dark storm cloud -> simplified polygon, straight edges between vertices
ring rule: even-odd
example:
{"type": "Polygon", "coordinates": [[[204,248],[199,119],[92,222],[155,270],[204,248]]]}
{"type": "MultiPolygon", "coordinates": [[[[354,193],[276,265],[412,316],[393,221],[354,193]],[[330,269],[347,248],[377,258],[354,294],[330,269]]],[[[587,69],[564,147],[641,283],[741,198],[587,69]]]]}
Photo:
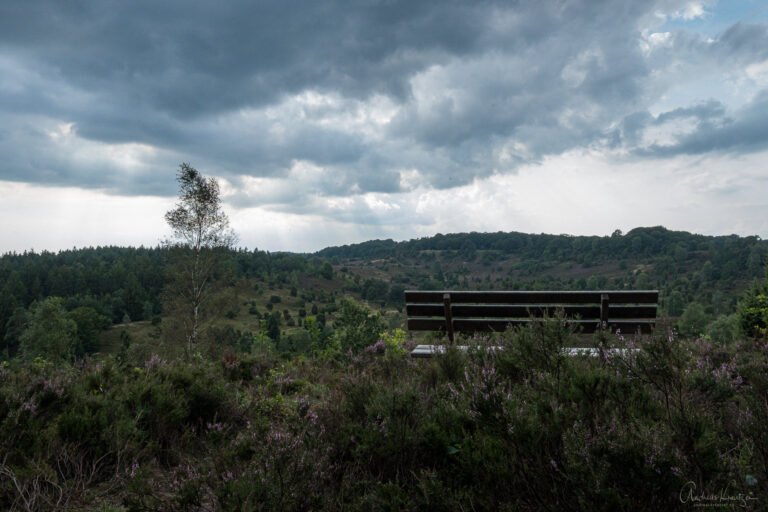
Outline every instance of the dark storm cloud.
{"type": "Polygon", "coordinates": [[[391,93],[406,93],[408,73],[426,65],[428,52],[462,54],[471,51],[481,33],[487,8],[456,3],[402,2],[338,2],[294,1],[228,2],[224,5],[207,2],[22,2],[9,1],[0,6],[0,42],[7,48],[29,58],[42,60],[58,69],[64,79],[85,90],[100,93],[110,91],[131,105],[151,108],[183,119],[240,107],[266,105],[281,96],[310,87],[327,88],[347,94],[366,95],[375,90],[391,93]]]}
{"type": "MultiPolygon", "coordinates": [[[[224,3],[177,1],[3,1],[0,5],[0,148],[4,155],[0,179],[100,188],[119,194],[174,194],[173,171],[179,161],[189,161],[205,172],[215,172],[236,185],[243,176],[293,179],[294,163],[302,160],[329,172],[303,193],[338,196],[368,192],[395,192],[402,188],[400,172],[416,169],[426,187],[451,188],[494,173],[512,172],[520,166],[575,148],[598,145],[636,149],[636,154],[661,155],[666,151],[695,152],[718,134],[725,137],[713,148],[734,149],[723,140],[755,140],[738,148],[759,148],[764,135],[757,116],[746,110],[727,115],[720,102],[681,106],[655,118],[646,112],[654,96],[655,70],[678,60],[747,64],[767,57],[765,25],[735,24],[713,42],[681,30],[671,35],[671,44],[649,56],[641,47],[642,31],[659,9],[679,8],[683,1],[461,1],[443,0],[233,1],[224,3]],[[672,148],[639,148],[645,129],[682,118],[697,120],[697,130],[672,148]],[[141,165],[126,164],[125,152],[136,151],[141,165]],[[392,111],[387,122],[365,120],[382,114],[376,109],[392,111]],[[71,125],[71,133],[58,133],[61,125],[71,125]],[[321,100],[300,97],[309,93],[321,96],[321,100]]],[[[285,193],[279,203],[298,208],[302,196],[285,193]]],[[[270,203],[269,197],[244,195],[234,201],[270,203]]]]}
{"type": "MultiPolygon", "coordinates": [[[[408,2],[230,2],[225,6],[204,2],[7,2],[0,4],[0,51],[13,65],[24,69],[22,89],[0,88],[1,110],[40,115],[75,123],[79,137],[115,144],[141,142],[174,151],[192,160],[243,173],[280,174],[292,159],[305,159],[323,165],[350,164],[360,159],[366,150],[359,137],[334,130],[300,125],[291,127],[287,140],[265,143],[268,121],[260,120],[262,126],[217,126],[218,117],[244,108],[257,109],[277,104],[289,95],[309,89],[332,92],[350,98],[365,98],[377,92],[401,100],[409,95],[408,79],[413,73],[449,55],[463,55],[477,50],[491,4],[408,2]]],[[[83,186],[103,187],[105,179],[92,181],[90,174],[64,167],[52,171],[29,164],[1,171],[0,177],[18,180],[21,173],[30,180],[64,184],[80,180],[83,186]]],[[[38,147],[46,141],[29,134],[30,140],[18,142],[38,147]]]]}

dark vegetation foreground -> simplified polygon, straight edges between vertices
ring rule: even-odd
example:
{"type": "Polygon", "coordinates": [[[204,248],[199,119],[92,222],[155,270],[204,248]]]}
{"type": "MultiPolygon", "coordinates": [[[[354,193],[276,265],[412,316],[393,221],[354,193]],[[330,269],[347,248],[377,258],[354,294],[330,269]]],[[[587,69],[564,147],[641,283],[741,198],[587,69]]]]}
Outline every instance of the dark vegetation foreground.
{"type": "Polygon", "coordinates": [[[155,354],[140,364],[115,356],[57,367],[43,360],[5,362],[0,369],[0,510],[98,509],[102,510],[684,510],[724,495],[728,507],[759,510],[768,508],[768,343],[753,340],[722,347],[701,339],[683,340],[661,325],[650,338],[594,337],[598,346],[639,346],[637,356],[562,357],[558,349],[573,343],[572,335],[554,319],[490,340],[506,349],[492,354],[481,348],[489,340],[474,340],[479,346],[467,354],[453,350],[427,361],[407,358],[400,336],[390,336],[353,356],[326,351],[314,356],[280,357],[266,344],[246,351],[214,347],[192,359],[166,360],[155,354]]]}

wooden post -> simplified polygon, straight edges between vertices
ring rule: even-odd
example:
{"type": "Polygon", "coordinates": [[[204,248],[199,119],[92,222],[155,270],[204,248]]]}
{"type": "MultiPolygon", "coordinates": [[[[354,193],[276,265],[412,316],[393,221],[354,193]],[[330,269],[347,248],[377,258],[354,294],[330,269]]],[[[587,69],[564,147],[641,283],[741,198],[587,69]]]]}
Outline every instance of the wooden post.
{"type": "Polygon", "coordinates": [[[601,307],[600,311],[601,329],[606,329],[609,317],[609,298],[608,294],[601,294],[601,307]]]}
{"type": "Polygon", "coordinates": [[[446,331],[450,344],[453,344],[454,340],[454,333],[452,317],[451,302],[450,293],[443,294],[444,308],[444,312],[446,327],[446,331]]]}

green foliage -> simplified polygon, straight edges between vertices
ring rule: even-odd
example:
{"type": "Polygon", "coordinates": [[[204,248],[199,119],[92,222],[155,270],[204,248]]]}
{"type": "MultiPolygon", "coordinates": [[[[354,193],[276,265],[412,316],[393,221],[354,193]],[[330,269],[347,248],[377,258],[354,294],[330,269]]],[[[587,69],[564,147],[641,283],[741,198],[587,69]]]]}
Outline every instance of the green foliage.
{"type": "Polygon", "coordinates": [[[7,332],[9,320],[10,320],[18,306],[19,302],[12,294],[9,289],[8,284],[0,290],[0,353],[4,352],[4,340],[7,332]]]}
{"type": "Polygon", "coordinates": [[[401,284],[395,283],[390,286],[388,295],[387,296],[387,302],[393,305],[400,307],[404,305],[404,298],[405,286],[401,284]]]}
{"type": "Polygon", "coordinates": [[[402,358],[407,354],[407,350],[405,346],[407,337],[406,333],[404,330],[397,328],[391,334],[387,332],[382,332],[381,337],[385,346],[386,354],[391,357],[396,358],[402,358]]]}
{"type": "Polygon", "coordinates": [[[765,337],[768,333],[768,286],[764,287],[756,287],[750,290],[743,298],[739,305],[739,316],[741,328],[747,336],[757,337],[761,336],[765,337]]]}
{"type": "Polygon", "coordinates": [[[304,328],[308,335],[310,347],[314,351],[321,351],[326,348],[326,342],[328,337],[325,332],[324,325],[321,324],[316,316],[306,316],[304,322],[304,328]]]}
{"type": "Polygon", "coordinates": [[[274,351],[275,345],[272,339],[265,333],[261,332],[256,332],[258,333],[252,334],[250,348],[250,353],[255,354],[271,355],[274,351]]]}
{"type": "Polygon", "coordinates": [[[206,178],[188,164],[182,163],[177,174],[180,191],[178,204],[166,213],[165,219],[173,231],[173,239],[165,242],[171,251],[171,264],[167,268],[165,299],[168,311],[181,320],[187,341],[187,352],[191,356],[193,346],[197,343],[202,325],[209,310],[208,305],[212,287],[226,270],[223,260],[236,241],[236,236],[229,226],[229,221],[221,206],[219,186],[216,178],[206,178]]]}
{"type": "Polygon", "coordinates": [[[77,338],[78,342],[75,348],[75,355],[80,356],[87,354],[93,353],[99,350],[99,339],[101,332],[107,328],[110,324],[110,319],[99,313],[92,307],[81,306],[74,309],[68,313],[69,318],[74,321],[77,329],[77,338]]]}
{"type": "Polygon", "coordinates": [[[280,339],[280,334],[281,316],[279,312],[275,311],[270,314],[266,317],[266,335],[276,343],[279,343],[280,339]]]}
{"type": "Polygon", "coordinates": [[[197,252],[204,248],[223,247],[228,247],[232,245],[234,236],[229,229],[228,217],[222,212],[218,181],[214,178],[206,178],[188,164],[182,163],[177,174],[177,179],[180,188],[179,201],[175,208],[167,212],[165,217],[167,222],[174,231],[174,235],[177,241],[197,252]]]}
{"type": "Polygon", "coordinates": [[[78,342],[77,323],[70,318],[65,309],[61,298],[50,297],[32,305],[28,323],[20,338],[20,349],[25,358],[29,360],[40,357],[57,362],[67,362],[72,360],[76,353],[78,342]]]}
{"type": "Polygon", "coordinates": [[[704,306],[695,302],[688,305],[679,320],[678,325],[679,332],[685,336],[699,336],[704,334],[706,327],[710,320],[709,316],[706,312],[704,306]]]}
{"type": "Polygon", "coordinates": [[[320,276],[324,278],[325,279],[329,280],[333,278],[333,268],[329,262],[324,262],[321,268],[320,269],[320,276]]]}
{"type": "Polygon", "coordinates": [[[386,301],[389,290],[389,286],[386,282],[379,279],[367,279],[363,284],[361,290],[362,298],[369,301],[386,301]]]}
{"type": "Polygon", "coordinates": [[[377,341],[381,333],[385,331],[387,326],[379,314],[372,311],[366,306],[357,302],[350,298],[346,298],[342,300],[340,309],[334,322],[334,328],[333,339],[344,353],[350,350],[357,352],[377,341]]]}
{"type": "MultiPolygon", "coordinates": [[[[677,339],[661,327],[653,338],[627,339],[605,335],[594,339],[601,348],[639,346],[641,353],[567,358],[559,350],[575,341],[557,318],[505,333],[494,340],[472,339],[468,352],[453,348],[427,361],[405,358],[404,332],[385,333],[382,317],[353,300],[334,305],[337,282],[296,293],[311,309],[301,328],[279,331],[284,312],[244,321],[265,331],[254,334],[231,325],[208,328],[206,338],[226,345],[220,351],[204,346],[190,362],[174,361],[163,342],[145,345],[138,325],[125,327],[121,357],[65,365],[47,354],[0,363],[0,509],[69,509],[140,510],[317,510],[322,509],[533,510],[557,507],[579,510],[664,510],[678,507],[681,485],[693,480],[701,491],[768,495],[768,443],[765,437],[768,353],[762,340],[739,341],[738,324],[752,326],[755,338],[765,334],[765,288],[758,288],[741,302],[739,315],[710,316],[730,311],[742,279],[762,260],[761,243],[752,239],[699,237],[649,229],[609,237],[558,237],[511,234],[444,236],[401,244],[383,241],[375,247],[392,253],[368,284],[375,300],[402,301],[402,289],[424,280],[435,285],[504,286],[492,273],[522,288],[577,286],[578,278],[558,279],[563,269],[583,277],[583,286],[634,286],[640,278],[661,289],[668,312],[682,314],[680,331],[705,338],[677,339]],[[382,300],[376,290],[385,267],[400,275],[382,300]],[[471,255],[488,278],[455,269],[471,255]],[[620,277],[600,273],[617,258],[626,263],[620,277]],[[357,353],[370,346],[383,348],[384,358],[357,353]],[[594,266],[587,272],[569,259],[575,255],[594,266]],[[277,320],[272,327],[274,342],[266,333],[271,316],[277,320]],[[481,348],[487,344],[505,347],[496,353],[481,348]],[[512,266],[503,256],[519,255],[512,266]],[[707,306],[684,306],[697,299],[707,306]],[[516,279],[530,271],[530,281],[516,279]]],[[[134,319],[160,311],[156,289],[166,250],[104,250],[0,257],[0,281],[20,295],[5,325],[5,350],[11,352],[35,321],[29,300],[56,291],[87,290],[67,297],[50,318],[65,319],[58,331],[74,326],[73,352],[85,351],[84,334],[104,317],[117,322],[126,312],[134,319]],[[107,277],[90,274],[89,260],[107,277]]],[[[300,282],[301,271],[318,277],[329,263],[317,257],[231,250],[224,255],[239,276],[264,278],[279,294],[300,282]]],[[[352,261],[346,274],[363,291],[367,278],[352,261]]],[[[286,307],[299,312],[306,305],[287,297],[286,307]]],[[[8,316],[9,302],[0,304],[0,314],[8,316]]],[[[241,288],[253,292],[253,279],[241,288]]],[[[247,306],[253,295],[237,300],[247,306]]]]}
{"type": "Polygon", "coordinates": [[[6,322],[4,336],[0,343],[0,355],[12,358],[18,353],[21,341],[21,337],[28,324],[29,318],[29,313],[24,307],[17,307],[13,312],[6,322]]]}
{"type": "Polygon", "coordinates": [[[684,299],[680,291],[676,290],[671,293],[666,301],[666,312],[669,316],[678,317],[683,313],[684,309],[684,299]]]}
{"type": "Polygon", "coordinates": [[[730,344],[736,341],[742,336],[739,316],[735,313],[730,315],[721,315],[707,326],[706,331],[706,338],[718,344],[730,344]]]}
{"type": "MultiPolygon", "coordinates": [[[[711,237],[653,227],[635,229],[625,234],[599,237],[513,233],[457,233],[401,242],[381,241],[324,249],[320,256],[344,258],[349,266],[365,267],[372,265],[383,271],[391,265],[399,272],[408,273],[410,287],[422,289],[462,288],[471,289],[623,289],[658,288],[661,292],[664,312],[674,317],[681,315],[688,303],[698,300],[709,307],[711,295],[714,315],[732,312],[737,298],[760,273],[760,263],[768,252],[768,242],[755,237],[711,237]],[[477,255],[476,265],[467,256],[477,255]],[[590,268],[590,275],[585,275],[586,268],[590,268]]],[[[378,271],[374,276],[359,275],[359,292],[367,279],[380,279],[378,271]]],[[[397,300],[389,300],[389,304],[398,305],[397,300]]]]}
{"type": "MultiPolygon", "coordinates": [[[[201,357],[191,362],[168,361],[155,354],[136,367],[109,358],[78,367],[58,366],[42,359],[0,364],[0,509],[57,509],[57,503],[84,510],[344,510],[537,510],[557,503],[574,510],[663,510],[680,508],[680,492],[689,481],[708,494],[714,489],[761,500],[768,490],[768,440],[763,432],[768,415],[768,353],[762,343],[736,342],[727,347],[702,340],[676,339],[662,328],[656,336],[634,339],[600,335],[593,340],[602,348],[638,346],[640,353],[611,354],[603,349],[600,357],[563,357],[558,351],[573,335],[553,318],[488,339],[472,338],[468,352],[452,349],[430,360],[356,356],[341,364],[323,357],[281,360],[255,347],[272,342],[243,332],[240,340],[252,350],[226,353],[214,362],[201,357]],[[502,351],[486,351],[485,345],[502,345],[502,351]]],[[[381,336],[386,347],[402,348],[403,332],[381,336]]]]}
{"type": "MultiPolygon", "coordinates": [[[[404,288],[531,289],[583,289],[589,286],[621,289],[638,287],[642,282],[661,291],[663,311],[676,318],[692,300],[701,302],[712,316],[735,312],[737,298],[762,271],[768,243],[755,237],[709,237],[655,228],[644,228],[611,237],[579,237],[509,233],[469,233],[438,236],[405,242],[380,241],[343,248],[330,248],[315,256],[248,250],[229,250],[221,252],[222,262],[214,276],[227,285],[239,280],[250,290],[262,290],[257,310],[266,311],[262,304],[269,299],[268,287],[280,289],[273,292],[300,309],[289,297],[289,290],[296,287],[297,297],[305,300],[308,314],[316,301],[326,305],[334,292],[352,285],[376,307],[385,303],[401,309],[404,288]],[[458,251],[474,246],[478,263],[465,265],[458,251]],[[333,276],[334,260],[348,269],[342,276],[333,276]],[[319,283],[314,277],[330,271],[331,281],[319,283]],[[355,255],[365,259],[340,261],[355,255]],[[390,287],[382,299],[383,285],[390,287]],[[590,262],[589,271],[581,263],[590,262]]],[[[170,295],[161,296],[171,249],[167,246],[159,248],[125,248],[107,247],[48,253],[8,254],[0,257],[0,342],[4,342],[8,321],[17,307],[28,308],[34,300],[57,294],[65,298],[65,308],[89,307],[119,324],[126,314],[131,321],[148,320],[161,313],[167,319],[179,312],[170,295]]],[[[165,342],[175,342],[168,333],[184,333],[183,322],[173,320],[163,330],[165,342]]],[[[235,311],[231,304],[221,305],[209,302],[211,320],[223,316],[228,309],[235,311]]]]}

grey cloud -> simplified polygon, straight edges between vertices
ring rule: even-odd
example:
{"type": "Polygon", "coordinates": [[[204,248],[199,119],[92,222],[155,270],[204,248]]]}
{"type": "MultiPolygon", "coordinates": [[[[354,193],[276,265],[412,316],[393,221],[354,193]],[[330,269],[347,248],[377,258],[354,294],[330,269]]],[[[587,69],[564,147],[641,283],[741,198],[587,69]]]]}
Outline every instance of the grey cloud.
{"type": "Polygon", "coordinates": [[[768,26],[760,24],[756,24],[744,22],[740,22],[728,28],[718,39],[715,49],[718,52],[741,60],[741,57],[746,57],[747,59],[764,58],[768,55],[768,26]]]}
{"type": "Polygon", "coordinates": [[[37,119],[35,125],[29,123],[33,120],[0,115],[0,125],[12,125],[14,129],[4,128],[0,130],[0,154],[4,155],[0,177],[7,180],[31,183],[41,185],[83,187],[101,189],[111,193],[125,195],[173,195],[175,191],[174,174],[158,170],[174,169],[178,162],[163,155],[155,156],[149,164],[140,168],[126,169],[104,158],[95,157],[89,160],[57,150],[56,143],[51,141],[50,132],[56,127],[48,126],[44,130],[40,126],[44,122],[37,119]]]}
{"type": "Polygon", "coordinates": [[[204,2],[101,2],[97,3],[25,2],[7,1],[0,8],[0,41],[8,48],[59,67],[64,78],[88,91],[112,90],[133,103],[185,118],[245,106],[267,105],[283,95],[310,87],[331,89],[364,96],[379,89],[389,93],[407,91],[408,72],[428,64],[418,53],[431,51],[458,54],[471,51],[482,33],[488,7],[478,4],[422,2],[286,2],[282,1],[228,2],[226,6],[204,2]]]}
{"type": "Polygon", "coordinates": [[[698,124],[693,132],[680,136],[674,144],[666,145],[654,145],[638,150],[639,155],[661,157],[682,154],[701,154],[719,151],[733,152],[738,151],[759,151],[768,148],[768,90],[764,90],[754,100],[734,114],[733,118],[724,118],[714,121],[706,120],[698,124]]]}
{"type": "MultiPolygon", "coordinates": [[[[6,0],[0,3],[0,68],[18,71],[0,82],[0,148],[6,156],[0,171],[0,179],[101,188],[120,194],[174,194],[174,168],[182,160],[236,183],[242,175],[288,179],[293,162],[302,160],[325,169],[332,178],[316,181],[312,193],[325,198],[365,192],[399,192],[401,170],[417,169],[428,187],[450,188],[496,172],[513,172],[520,166],[578,147],[603,144],[636,148],[647,126],[685,117],[698,120],[698,138],[681,139],[677,151],[696,151],[710,137],[736,130],[732,140],[761,139],[759,120],[742,111],[728,124],[723,106],[717,103],[679,107],[652,119],[646,110],[659,91],[652,90],[653,72],[679,60],[746,63],[765,58],[768,39],[764,25],[736,24],[713,42],[684,31],[675,32],[671,47],[646,56],[639,46],[640,22],[662,4],[633,0],[589,0],[528,2],[435,0],[237,1],[222,4],[184,1],[84,2],[6,0]],[[102,158],[90,161],[61,151],[40,126],[58,122],[73,123],[82,143],[143,143],[158,149],[133,174],[102,158]],[[371,133],[330,120],[335,115],[354,117],[354,109],[380,95],[389,99],[396,114],[392,122],[371,133]],[[338,98],[338,105],[309,107],[294,113],[286,106],[294,95],[309,91],[338,98]]],[[[272,199],[299,212],[303,197],[300,187],[272,199]]],[[[269,198],[242,196],[238,204],[269,204],[269,198]]],[[[674,149],[644,148],[647,156],[674,149]]]]}
{"type": "Polygon", "coordinates": [[[270,210],[284,213],[317,215],[340,222],[350,224],[386,226],[396,227],[406,225],[429,225],[434,222],[434,218],[429,212],[415,212],[404,204],[387,211],[377,211],[363,201],[358,198],[343,207],[332,207],[326,202],[311,198],[307,198],[300,204],[283,204],[267,206],[270,210]]]}
{"type": "MultiPolygon", "coordinates": [[[[272,1],[230,3],[224,7],[208,3],[170,2],[31,3],[10,1],[0,4],[0,51],[26,68],[42,72],[37,89],[10,94],[0,88],[0,109],[30,115],[42,115],[76,124],[78,136],[107,143],[139,142],[154,145],[228,174],[283,175],[293,159],[305,159],[318,164],[344,167],[350,187],[377,190],[396,190],[391,172],[355,166],[370,151],[369,161],[383,161],[359,136],[326,127],[296,125],[289,127],[288,139],[275,143],[266,139],[270,121],[260,120],[261,126],[218,126],[217,119],[240,109],[258,109],[279,104],[286,96],[309,89],[338,93],[347,98],[366,98],[375,92],[402,99],[409,95],[409,79],[413,73],[450,55],[464,55],[478,50],[492,3],[370,2],[292,2],[272,1]],[[72,102],[68,92],[77,92],[79,101],[72,102]]],[[[52,173],[28,166],[0,172],[0,178],[19,179],[21,173],[30,180],[64,184],[78,175],[66,171],[52,173]]],[[[83,171],[80,186],[102,187],[104,180],[95,180],[83,171]]],[[[39,151],[47,144],[44,138],[33,142],[39,151]]],[[[165,195],[168,186],[156,191],[165,195]]]]}
{"type": "Polygon", "coordinates": [[[675,119],[686,118],[694,118],[702,121],[716,118],[720,118],[724,116],[726,112],[724,105],[718,101],[714,100],[690,107],[681,107],[659,114],[654,121],[655,124],[661,124],[675,119]]]}
{"type": "Polygon", "coordinates": [[[359,137],[338,131],[330,130],[309,129],[303,127],[292,134],[286,145],[291,148],[290,155],[297,159],[308,160],[321,165],[328,164],[340,164],[357,162],[364,154],[363,142],[359,137]]]}
{"type": "Polygon", "coordinates": [[[634,112],[624,117],[619,124],[619,128],[608,134],[611,147],[615,148],[622,146],[637,149],[636,154],[649,154],[649,149],[642,146],[642,138],[648,128],[655,126],[662,126],[666,123],[680,119],[690,119],[700,128],[723,123],[726,118],[726,110],[723,104],[715,100],[705,102],[686,107],[681,107],[661,113],[654,117],[647,111],[634,112]]]}
{"type": "Polygon", "coordinates": [[[468,165],[469,171],[442,185],[456,186],[496,171],[504,165],[493,161],[493,156],[510,143],[519,143],[525,151],[512,157],[512,168],[521,163],[534,163],[546,156],[600,141],[604,136],[605,126],[641,105],[644,81],[649,72],[635,38],[631,37],[636,19],[630,15],[624,18],[616,15],[621,9],[639,15],[639,4],[578,2],[562,8],[554,3],[528,3],[515,9],[517,16],[536,27],[537,34],[529,40],[518,40],[503,52],[489,53],[489,59],[457,60],[445,64],[437,74],[450,93],[434,102],[433,107],[425,110],[417,99],[412,99],[392,125],[392,136],[411,139],[432,151],[443,150],[450,160],[466,165],[471,159],[480,165],[468,165]]]}
{"type": "Polygon", "coordinates": [[[616,134],[616,138],[613,147],[620,146],[622,142],[631,146],[635,146],[639,143],[644,132],[648,125],[652,124],[654,121],[653,115],[646,111],[632,113],[624,117],[620,124],[621,128],[616,134]]]}
{"type": "MultiPolygon", "coordinates": [[[[655,49],[649,57],[649,63],[655,67],[666,67],[673,63],[675,67],[688,72],[697,66],[715,67],[724,71],[738,69],[752,62],[760,62],[768,57],[768,24],[740,22],[729,27],[720,34],[713,38],[698,33],[679,30],[669,33],[667,43],[655,49]]],[[[677,76],[673,70],[670,76],[677,76]]]]}

